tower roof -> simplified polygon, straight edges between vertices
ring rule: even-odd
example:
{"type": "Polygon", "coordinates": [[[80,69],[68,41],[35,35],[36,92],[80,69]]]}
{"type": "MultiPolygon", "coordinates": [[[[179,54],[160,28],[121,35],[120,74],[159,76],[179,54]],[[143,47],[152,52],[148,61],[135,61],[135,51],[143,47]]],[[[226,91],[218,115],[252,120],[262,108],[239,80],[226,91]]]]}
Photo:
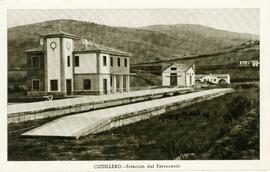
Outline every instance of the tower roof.
{"type": "Polygon", "coordinates": [[[44,34],[40,34],[40,36],[46,38],[59,37],[63,37],[75,39],[76,39],[80,38],[78,37],[77,36],[60,30],[57,31],[55,31],[44,34]]]}

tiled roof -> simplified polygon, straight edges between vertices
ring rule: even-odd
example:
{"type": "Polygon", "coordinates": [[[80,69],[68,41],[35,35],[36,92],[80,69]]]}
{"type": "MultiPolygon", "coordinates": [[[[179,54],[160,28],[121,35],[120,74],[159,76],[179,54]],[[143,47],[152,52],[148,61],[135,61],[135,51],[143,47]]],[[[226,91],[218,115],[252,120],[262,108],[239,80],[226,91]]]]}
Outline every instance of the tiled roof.
{"type": "Polygon", "coordinates": [[[61,36],[65,37],[78,38],[77,36],[60,30],[56,31],[55,31],[44,34],[40,34],[40,36],[45,37],[61,36]]]}
{"type": "Polygon", "coordinates": [[[183,70],[184,71],[186,71],[193,65],[195,64],[191,63],[170,63],[172,64],[167,65],[169,64],[165,65],[162,65],[162,71],[163,71],[173,65],[174,65],[183,70]]]}
{"type": "Polygon", "coordinates": [[[44,50],[43,51],[43,46],[39,46],[39,47],[34,48],[24,51],[25,53],[34,52],[43,52],[44,50]]]}
{"type": "Polygon", "coordinates": [[[77,40],[76,42],[75,40],[75,47],[74,51],[77,52],[93,52],[98,51],[102,52],[116,55],[120,55],[131,56],[131,53],[129,53],[116,49],[99,44],[91,42],[85,43],[84,44],[81,40],[77,40]]]}

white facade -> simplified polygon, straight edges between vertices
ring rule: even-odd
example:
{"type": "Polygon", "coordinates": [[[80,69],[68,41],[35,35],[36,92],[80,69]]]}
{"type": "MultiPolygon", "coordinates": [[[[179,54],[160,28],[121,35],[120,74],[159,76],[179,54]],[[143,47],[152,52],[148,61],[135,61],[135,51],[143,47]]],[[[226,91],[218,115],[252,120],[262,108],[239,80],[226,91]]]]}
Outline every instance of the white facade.
{"type": "Polygon", "coordinates": [[[60,45],[60,38],[47,38],[46,42],[47,48],[46,46],[47,54],[47,66],[46,64],[47,70],[47,77],[46,79],[48,84],[46,85],[48,86],[46,91],[49,92],[53,92],[51,88],[50,81],[53,80],[57,80],[58,84],[58,90],[55,92],[61,91],[61,89],[60,85],[62,84],[61,81],[61,73],[60,69],[61,69],[60,55],[60,51],[61,49],[59,45],[60,45]],[[55,48],[53,45],[55,42],[55,48]],[[53,48],[50,47],[52,46],[53,48]]]}
{"type": "Polygon", "coordinates": [[[257,60],[245,60],[243,61],[239,61],[239,66],[242,67],[259,67],[259,61],[257,60]]]}
{"type": "Polygon", "coordinates": [[[102,74],[108,73],[107,74],[111,72],[110,69],[110,55],[108,54],[100,53],[99,56],[99,72],[102,74]],[[103,64],[104,58],[106,59],[106,66],[103,64]]]}
{"type": "Polygon", "coordinates": [[[97,73],[97,54],[95,53],[88,53],[80,54],[77,53],[73,55],[75,56],[73,57],[78,56],[79,58],[79,66],[74,66],[74,73],[77,74],[82,74],[93,73],[97,73]]]}
{"type": "Polygon", "coordinates": [[[230,75],[228,74],[198,74],[200,75],[196,75],[196,82],[199,83],[209,82],[215,84],[223,84],[225,83],[230,84],[230,75]]]}
{"type": "Polygon", "coordinates": [[[193,86],[195,83],[195,72],[193,67],[191,67],[186,71],[186,75],[185,79],[186,77],[185,85],[188,86],[193,86]]]}
{"type": "Polygon", "coordinates": [[[191,65],[186,64],[182,65],[177,64],[173,64],[169,66],[162,71],[162,86],[193,86],[195,83],[195,68],[193,64],[191,65]]]}
{"type": "MultiPolygon", "coordinates": [[[[73,48],[74,46],[73,41],[74,43],[73,39],[67,38],[62,38],[62,54],[64,70],[64,79],[62,87],[64,92],[67,92],[66,80],[70,79],[72,83],[73,80],[73,62],[72,58],[73,54],[73,48]],[[68,62],[68,60],[69,61],[69,65],[68,62]],[[68,59],[69,57],[69,60],[68,59]]],[[[73,91],[73,84],[71,84],[71,91],[73,91]]]]}

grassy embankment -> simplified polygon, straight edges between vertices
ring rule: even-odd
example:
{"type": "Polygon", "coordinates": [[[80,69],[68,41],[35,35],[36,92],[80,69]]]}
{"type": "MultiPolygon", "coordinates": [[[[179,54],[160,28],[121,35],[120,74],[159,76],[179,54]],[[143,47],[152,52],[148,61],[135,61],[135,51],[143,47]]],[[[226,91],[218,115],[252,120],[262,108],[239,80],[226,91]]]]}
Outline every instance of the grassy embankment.
{"type": "Polygon", "coordinates": [[[236,92],[208,101],[196,104],[177,111],[109,131],[95,135],[87,136],[77,140],[62,138],[53,138],[21,137],[19,134],[29,130],[31,126],[37,126],[45,123],[53,119],[45,119],[33,122],[29,122],[22,124],[17,124],[9,125],[8,146],[8,159],[11,160],[109,160],[130,160],[173,159],[181,157],[181,159],[259,159],[259,89],[254,87],[246,88],[238,88],[236,92]]]}

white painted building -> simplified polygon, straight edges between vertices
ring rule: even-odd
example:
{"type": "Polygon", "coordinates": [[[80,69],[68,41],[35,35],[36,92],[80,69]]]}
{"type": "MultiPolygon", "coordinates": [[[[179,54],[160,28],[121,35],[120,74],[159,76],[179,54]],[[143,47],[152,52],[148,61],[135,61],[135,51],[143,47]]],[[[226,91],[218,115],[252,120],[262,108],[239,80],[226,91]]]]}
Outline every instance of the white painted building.
{"type": "Polygon", "coordinates": [[[196,84],[197,82],[198,84],[207,82],[215,84],[230,84],[230,75],[228,74],[213,74],[209,73],[211,74],[200,74],[196,75],[195,80],[196,84]]]}
{"type": "Polygon", "coordinates": [[[89,41],[85,39],[80,39],[76,36],[62,31],[58,31],[41,35],[40,47],[25,51],[28,61],[28,93],[33,95],[38,94],[58,94],[62,95],[77,94],[105,94],[129,91],[130,89],[130,85],[129,80],[130,72],[129,58],[131,54],[112,48],[89,41]]]}
{"type": "Polygon", "coordinates": [[[193,86],[195,83],[195,65],[193,64],[178,63],[174,63],[167,66],[163,67],[162,72],[162,86],[193,86]]]}
{"type": "Polygon", "coordinates": [[[254,68],[259,67],[259,61],[257,60],[241,60],[243,61],[239,61],[239,67],[256,67],[254,68]]]}

